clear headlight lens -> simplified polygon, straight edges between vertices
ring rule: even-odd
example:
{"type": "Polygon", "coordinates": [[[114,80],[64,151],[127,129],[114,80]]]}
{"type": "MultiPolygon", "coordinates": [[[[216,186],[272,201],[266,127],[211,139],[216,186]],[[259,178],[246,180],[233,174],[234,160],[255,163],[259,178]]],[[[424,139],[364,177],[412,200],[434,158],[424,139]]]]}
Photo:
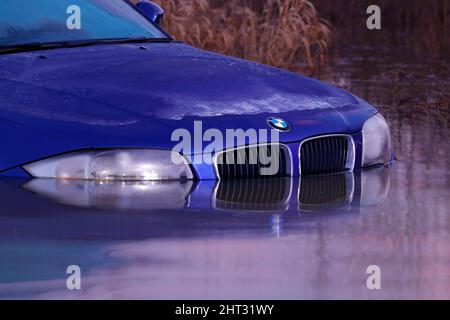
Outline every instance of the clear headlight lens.
{"type": "Polygon", "coordinates": [[[387,122],[381,114],[378,114],[367,120],[363,127],[362,134],[363,132],[363,141],[362,164],[363,167],[385,164],[391,160],[391,140],[390,131],[387,122]]]}
{"type": "Polygon", "coordinates": [[[193,173],[186,159],[181,155],[175,152],[162,150],[134,149],[119,149],[111,150],[78,152],[54,157],[26,165],[24,169],[35,178],[53,178],[87,180],[130,181],[145,181],[174,180],[193,179],[193,173]]]}

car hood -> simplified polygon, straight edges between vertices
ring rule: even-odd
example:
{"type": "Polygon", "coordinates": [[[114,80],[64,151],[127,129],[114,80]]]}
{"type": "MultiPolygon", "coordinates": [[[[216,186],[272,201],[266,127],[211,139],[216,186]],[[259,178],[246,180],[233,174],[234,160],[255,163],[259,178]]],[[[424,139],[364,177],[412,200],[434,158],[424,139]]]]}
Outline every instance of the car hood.
{"type": "MultiPolygon", "coordinates": [[[[271,116],[278,116],[292,123],[292,131],[280,135],[281,142],[295,142],[310,136],[328,133],[355,132],[360,130],[365,120],[377,111],[371,106],[350,94],[333,86],[286,71],[243,60],[203,51],[181,43],[104,45],[13,54],[0,56],[0,132],[3,138],[0,143],[2,154],[0,158],[0,171],[53,155],[70,151],[87,148],[132,147],[172,148],[177,142],[171,141],[172,132],[181,127],[193,132],[194,121],[202,119],[203,131],[209,128],[226,129],[268,129],[266,119],[271,116]]],[[[200,146],[192,152],[200,152],[200,146]]]]}

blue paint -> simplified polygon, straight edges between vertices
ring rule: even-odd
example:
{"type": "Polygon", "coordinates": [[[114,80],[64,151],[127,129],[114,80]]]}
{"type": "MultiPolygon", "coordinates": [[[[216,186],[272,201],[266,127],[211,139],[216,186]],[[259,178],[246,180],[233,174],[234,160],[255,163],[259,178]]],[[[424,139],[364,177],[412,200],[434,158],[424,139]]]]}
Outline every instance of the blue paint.
{"type": "MultiPolygon", "coordinates": [[[[334,133],[359,133],[365,121],[377,112],[373,107],[350,94],[333,86],[289,72],[255,63],[204,51],[179,43],[151,43],[141,45],[136,44],[106,45],[4,55],[0,56],[0,135],[9,139],[2,139],[0,147],[7,151],[0,159],[0,170],[5,170],[54,155],[86,148],[135,147],[171,149],[177,142],[171,142],[171,133],[178,128],[185,128],[193,132],[193,121],[202,120],[204,129],[217,128],[223,131],[230,128],[255,129],[269,129],[266,120],[270,117],[280,117],[293,125],[290,132],[280,134],[281,143],[298,142],[308,137],[334,133]],[[45,55],[48,59],[40,60],[39,55],[45,55]]],[[[210,176],[211,169],[202,168],[199,175],[210,176]]],[[[192,153],[200,153],[199,148],[192,153]]]]}

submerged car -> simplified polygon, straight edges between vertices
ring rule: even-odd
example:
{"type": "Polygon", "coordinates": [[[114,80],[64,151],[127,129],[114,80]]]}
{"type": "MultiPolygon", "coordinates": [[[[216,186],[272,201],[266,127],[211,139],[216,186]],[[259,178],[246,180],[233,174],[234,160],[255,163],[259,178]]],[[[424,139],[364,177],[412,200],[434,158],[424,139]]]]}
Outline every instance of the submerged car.
{"type": "Polygon", "coordinates": [[[195,135],[196,123],[200,122],[203,131],[213,130],[225,134],[230,129],[276,130],[279,134],[279,142],[269,139],[260,145],[279,146],[281,164],[274,175],[278,177],[338,173],[389,163],[393,159],[388,124],[374,107],[357,97],[331,85],[290,72],[248,61],[201,50],[175,40],[159,26],[163,16],[162,8],[149,1],[140,1],[136,5],[126,0],[16,0],[0,2],[0,131],[1,135],[0,176],[98,180],[173,180],[255,178],[261,177],[262,164],[219,162],[220,156],[241,150],[248,159],[255,146],[243,141],[236,141],[217,151],[211,163],[196,163],[192,157],[205,152],[206,143],[194,143],[190,152],[175,152],[174,130],[182,128],[195,135]]]}

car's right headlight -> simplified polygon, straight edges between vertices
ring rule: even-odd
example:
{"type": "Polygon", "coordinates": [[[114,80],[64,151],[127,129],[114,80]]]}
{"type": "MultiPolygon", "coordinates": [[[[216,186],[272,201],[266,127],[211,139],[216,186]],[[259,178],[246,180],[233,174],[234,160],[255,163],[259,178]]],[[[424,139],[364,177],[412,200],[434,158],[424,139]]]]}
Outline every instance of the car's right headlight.
{"type": "Polygon", "coordinates": [[[379,113],[367,120],[363,127],[362,133],[363,137],[362,164],[363,167],[367,167],[377,165],[382,165],[388,163],[391,159],[392,151],[390,130],[386,121],[382,115],[379,113]]]}

